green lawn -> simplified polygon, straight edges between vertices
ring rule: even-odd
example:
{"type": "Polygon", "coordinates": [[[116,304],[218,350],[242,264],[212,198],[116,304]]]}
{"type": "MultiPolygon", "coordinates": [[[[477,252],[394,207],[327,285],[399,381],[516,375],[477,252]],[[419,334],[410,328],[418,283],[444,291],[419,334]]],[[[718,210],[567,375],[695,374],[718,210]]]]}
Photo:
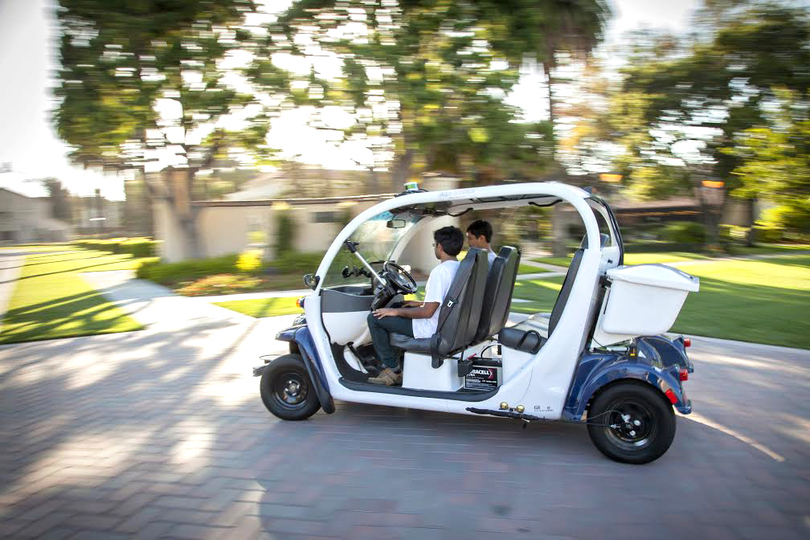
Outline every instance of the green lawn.
{"type": "Polygon", "coordinates": [[[267,298],[234,301],[218,302],[216,305],[254,317],[259,318],[293,314],[303,312],[296,304],[297,297],[271,297],[267,298]]]}
{"type": "MultiPolygon", "coordinates": [[[[78,274],[84,272],[134,269],[145,259],[137,259],[129,255],[119,255],[65,246],[61,249],[52,251],[71,250],[66,253],[28,255],[3,320],[0,343],[9,343],[119,332],[141,329],[140,325],[107,300],[78,274]]],[[[39,251],[35,245],[31,250],[39,251]]]]}
{"type": "Polygon", "coordinates": [[[551,271],[540,267],[532,266],[533,265],[519,264],[518,274],[533,274],[546,273],[551,271]]]}
{"type": "MultiPolygon", "coordinates": [[[[678,268],[701,279],[700,292],[689,295],[672,332],[752,342],[810,349],[810,318],[806,315],[810,302],[810,255],[787,255],[776,259],[756,260],[725,260],[704,264],[684,264],[678,268]]],[[[550,312],[563,279],[558,277],[544,280],[520,281],[516,283],[514,298],[531,300],[531,303],[513,302],[512,310],[519,313],[550,312]]]]}
{"type": "Polygon", "coordinates": [[[550,312],[552,309],[563,281],[564,277],[555,277],[546,279],[522,280],[516,282],[513,297],[511,309],[514,312],[531,314],[537,312],[550,312]],[[528,300],[531,302],[517,302],[513,299],[528,300]]]}
{"type": "Polygon", "coordinates": [[[810,349],[810,318],[807,311],[810,306],[810,256],[792,256],[778,259],[743,261],[720,261],[710,264],[682,265],[680,269],[701,278],[701,289],[699,293],[689,295],[673,330],[675,332],[752,342],[810,349]]]}

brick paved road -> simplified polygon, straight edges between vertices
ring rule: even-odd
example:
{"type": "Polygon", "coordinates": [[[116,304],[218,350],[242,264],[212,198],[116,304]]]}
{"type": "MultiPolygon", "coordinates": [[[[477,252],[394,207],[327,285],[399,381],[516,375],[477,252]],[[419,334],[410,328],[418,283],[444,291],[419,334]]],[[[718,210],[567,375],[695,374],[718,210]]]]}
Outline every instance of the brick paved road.
{"type": "Polygon", "coordinates": [[[0,536],[16,538],[198,538],[301,537],[454,539],[551,538],[768,538],[808,538],[810,528],[810,353],[773,349],[748,349],[701,341],[691,350],[698,370],[688,385],[700,422],[679,417],[678,435],[668,454],[655,463],[642,467],[616,464],[602,457],[592,446],[583,427],[563,424],[532,425],[527,431],[509,421],[344,404],[331,416],[320,413],[305,423],[282,423],[264,411],[250,369],[260,351],[279,348],[270,341],[279,321],[265,320],[258,323],[228,322],[168,333],[140,332],[0,347],[0,536]]]}

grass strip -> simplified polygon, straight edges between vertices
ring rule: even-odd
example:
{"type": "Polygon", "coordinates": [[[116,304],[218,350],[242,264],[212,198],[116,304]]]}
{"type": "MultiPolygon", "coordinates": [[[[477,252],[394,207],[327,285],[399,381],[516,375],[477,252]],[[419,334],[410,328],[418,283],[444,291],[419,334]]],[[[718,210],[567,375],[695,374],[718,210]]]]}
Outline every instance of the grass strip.
{"type": "Polygon", "coordinates": [[[267,297],[269,298],[229,301],[216,303],[216,305],[256,318],[271,317],[294,314],[304,312],[296,304],[297,297],[267,297]]]}
{"type": "Polygon", "coordinates": [[[674,328],[674,332],[782,346],[810,349],[810,320],[807,316],[807,309],[810,304],[810,256],[796,256],[775,259],[742,261],[720,261],[710,264],[683,265],[679,269],[701,278],[701,289],[699,293],[689,295],[674,328]]]}
{"type": "Polygon", "coordinates": [[[127,255],[115,255],[97,251],[73,249],[65,253],[31,255],[26,257],[25,265],[17,282],[0,332],[0,343],[11,343],[131,331],[141,329],[141,325],[129,317],[80,276],[82,272],[135,269],[142,261],[127,255]]]}

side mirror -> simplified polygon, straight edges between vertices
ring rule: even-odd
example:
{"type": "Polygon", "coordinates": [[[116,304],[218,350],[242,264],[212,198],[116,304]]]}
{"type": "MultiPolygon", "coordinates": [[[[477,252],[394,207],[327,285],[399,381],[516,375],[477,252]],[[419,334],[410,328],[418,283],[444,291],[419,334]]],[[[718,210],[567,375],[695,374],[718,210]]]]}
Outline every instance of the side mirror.
{"type": "Polygon", "coordinates": [[[313,274],[306,274],[303,278],[304,285],[309,288],[314,290],[317,286],[320,280],[319,276],[313,276],[313,274]]]}
{"type": "Polygon", "coordinates": [[[396,229],[400,228],[404,228],[406,225],[406,221],[402,219],[392,219],[386,222],[387,229],[388,228],[396,229]]]}

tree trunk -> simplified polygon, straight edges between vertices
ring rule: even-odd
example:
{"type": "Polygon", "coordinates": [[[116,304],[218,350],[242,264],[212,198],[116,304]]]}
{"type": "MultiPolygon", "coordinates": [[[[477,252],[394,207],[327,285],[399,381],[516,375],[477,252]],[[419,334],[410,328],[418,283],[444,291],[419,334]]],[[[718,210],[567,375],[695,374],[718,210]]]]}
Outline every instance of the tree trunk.
{"type": "Polygon", "coordinates": [[[374,166],[369,168],[369,190],[370,194],[375,194],[379,193],[379,183],[377,171],[376,172],[374,166]]]}
{"type": "Polygon", "coordinates": [[[553,237],[552,248],[552,255],[555,257],[567,257],[568,224],[562,212],[561,204],[557,204],[552,207],[552,233],[553,237]]]}
{"type": "MultiPolygon", "coordinates": [[[[182,248],[183,258],[200,258],[199,238],[196,225],[196,213],[191,204],[191,185],[195,174],[195,169],[169,169],[164,172],[164,181],[168,190],[167,207],[171,214],[172,221],[178,224],[182,233],[182,239],[179,243],[182,248]]],[[[177,256],[168,258],[176,260],[177,256]]]]}
{"type": "MultiPolygon", "coordinates": [[[[555,257],[567,257],[568,224],[563,215],[561,206],[558,204],[552,207],[552,233],[553,237],[552,248],[552,255],[555,257]]],[[[551,73],[552,66],[552,62],[547,61],[543,63],[543,68],[546,80],[548,96],[549,121],[552,126],[552,134],[555,121],[553,99],[553,81],[551,73]]],[[[556,158],[556,143],[553,143],[551,148],[552,152],[552,164],[556,158]]]]}
{"type": "MultiPolygon", "coordinates": [[[[543,67],[546,80],[548,95],[549,123],[550,122],[552,126],[552,137],[553,135],[553,127],[555,123],[553,99],[553,84],[551,72],[551,62],[544,62],[543,67]]],[[[552,144],[551,151],[552,149],[552,162],[555,158],[556,154],[556,144],[552,144]]]]}
{"type": "Polygon", "coordinates": [[[754,227],[757,219],[756,203],[757,203],[756,198],[747,199],[748,207],[747,218],[748,216],[748,230],[746,236],[746,243],[748,247],[753,247],[756,242],[756,231],[754,227]]]}
{"type": "Polygon", "coordinates": [[[397,157],[396,161],[393,168],[392,180],[394,185],[392,187],[394,191],[400,191],[404,188],[404,184],[410,180],[412,174],[413,154],[414,154],[413,150],[407,149],[403,155],[397,157]]]}

